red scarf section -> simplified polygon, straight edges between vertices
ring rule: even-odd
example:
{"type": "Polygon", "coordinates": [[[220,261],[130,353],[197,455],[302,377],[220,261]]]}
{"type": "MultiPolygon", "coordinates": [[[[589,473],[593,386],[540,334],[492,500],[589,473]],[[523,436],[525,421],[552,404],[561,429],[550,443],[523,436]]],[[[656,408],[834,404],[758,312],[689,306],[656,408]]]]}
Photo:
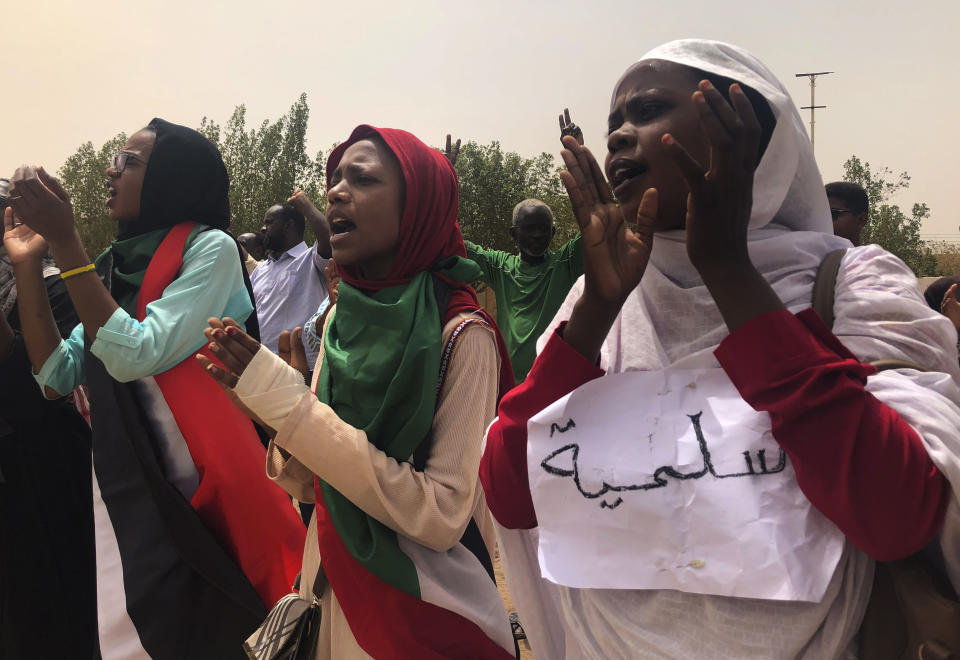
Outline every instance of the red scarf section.
{"type": "MultiPolygon", "coordinates": [[[[306,530],[283,490],[268,479],[265,470],[265,451],[250,421],[233,403],[218,384],[206,374],[192,353],[175,367],[153,376],[186,442],[200,479],[198,489],[189,502],[223,549],[244,572],[268,610],[279,599],[289,592],[301,563],[306,530]]],[[[160,245],[147,269],[138,299],[137,318],[142,322],[146,316],[146,305],[161,297],[164,289],[179,275],[185,243],[196,223],[188,222],[175,226],[160,245]]],[[[205,345],[198,351],[220,364],[205,345]]]]}

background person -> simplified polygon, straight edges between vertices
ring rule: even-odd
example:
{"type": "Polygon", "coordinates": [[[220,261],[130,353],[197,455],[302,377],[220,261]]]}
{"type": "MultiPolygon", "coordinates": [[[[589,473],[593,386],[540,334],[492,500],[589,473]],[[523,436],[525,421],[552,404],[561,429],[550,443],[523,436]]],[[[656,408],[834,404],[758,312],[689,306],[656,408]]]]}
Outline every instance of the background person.
{"type": "Polygon", "coordinates": [[[960,276],[951,276],[938,279],[929,285],[924,292],[924,297],[931,309],[939,312],[949,318],[955,329],[960,333],[960,302],[957,298],[957,289],[960,282],[960,276]]]}
{"type": "Polygon", "coordinates": [[[855,247],[860,245],[860,235],[869,220],[869,201],[866,191],[856,183],[841,181],[829,183],[825,187],[833,222],[834,233],[851,241],[855,247]]]}
{"type": "Polygon", "coordinates": [[[468,257],[479,265],[483,274],[480,279],[495,291],[497,306],[497,321],[508,347],[516,382],[523,382],[536,355],[536,340],[542,333],[574,283],[583,271],[580,233],[555,252],[549,250],[550,243],[556,231],[552,211],[540,200],[528,199],[520,202],[513,209],[510,234],[518,246],[518,254],[485,248],[465,240],[468,257]]]}
{"type": "MultiPolygon", "coordinates": [[[[327,297],[327,285],[324,273],[331,255],[329,225],[302,192],[298,191],[286,204],[273,206],[267,210],[261,230],[267,257],[257,268],[251,277],[260,325],[261,340],[272,352],[277,352],[280,333],[304,325],[306,319],[317,310],[322,301],[327,297]],[[303,240],[306,220],[304,210],[309,213],[317,240],[313,250],[303,240]]],[[[310,366],[315,363],[317,352],[304,344],[310,366]]]]}
{"type": "Polygon", "coordinates": [[[245,256],[244,264],[249,276],[253,271],[265,257],[265,253],[263,243],[263,235],[259,233],[252,233],[248,232],[237,237],[237,241],[243,249],[245,256]]]}

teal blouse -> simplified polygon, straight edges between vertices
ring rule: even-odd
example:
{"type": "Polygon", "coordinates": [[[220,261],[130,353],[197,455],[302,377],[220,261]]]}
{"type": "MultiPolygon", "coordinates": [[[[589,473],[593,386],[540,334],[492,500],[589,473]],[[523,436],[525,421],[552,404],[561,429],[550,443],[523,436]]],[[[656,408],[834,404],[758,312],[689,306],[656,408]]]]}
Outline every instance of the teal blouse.
{"type": "MultiPolygon", "coordinates": [[[[198,234],[186,248],[180,275],[164,291],[161,298],[147,305],[145,318],[141,323],[119,307],[99,330],[90,351],[103,362],[108,373],[118,381],[127,382],[168,370],[199,349],[206,341],[203,333],[209,318],[229,316],[243,325],[254,310],[243,281],[242,267],[233,238],[220,231],[207,231],[198,234]]],[[[49,387],[59,393],[66,394],[85,381],[84,356],[84,328],[79,323],[66,340],[62,340],[35,377],[42,390],[49,387]]]]}

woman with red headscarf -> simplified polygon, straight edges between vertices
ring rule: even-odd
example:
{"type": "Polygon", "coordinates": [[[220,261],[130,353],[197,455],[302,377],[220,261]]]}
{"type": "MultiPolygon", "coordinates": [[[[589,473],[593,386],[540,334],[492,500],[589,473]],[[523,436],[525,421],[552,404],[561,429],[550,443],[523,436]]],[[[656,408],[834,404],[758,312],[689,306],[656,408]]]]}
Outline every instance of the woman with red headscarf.
{"type": "Polygon", "coordinates": [[[251,339],[228,319],[210,322],[211,347],[227,370],[201,359],[209,372],[277,433],[268,450],[267,474],[300,501],[317,502],[306,545],[300,587],[301,599],[319,597],[322,611],[317,658],[512,658],[515,643],[496,589],[483,528],[487,516],[477,478],[483,434],[494,415],[499,393],[512,385],[511,371],[500,334],[481,308],[469,283],[479,277],[479,269],[467,257],[457,217],[459,182],[445,156],[404,131],[360,126],[328,158],[328,216],[331,226],[331,246],[342,277],[337,304],[329,316],[311,390],[305,386],[300,373],[251,339]]]}

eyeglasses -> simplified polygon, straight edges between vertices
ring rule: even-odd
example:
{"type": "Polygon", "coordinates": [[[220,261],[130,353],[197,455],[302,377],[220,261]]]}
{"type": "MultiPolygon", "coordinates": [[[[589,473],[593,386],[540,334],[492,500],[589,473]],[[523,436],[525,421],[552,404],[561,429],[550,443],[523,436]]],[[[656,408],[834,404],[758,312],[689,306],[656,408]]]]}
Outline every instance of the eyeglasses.
{"type": "Polygon", "coordinates": [[[120,174],[125,170],[128,160],[131,160],[139,162],[143,162],[138,156],[126,151],[121,151],[113,156],[112,163],[113,168],[120,174]]]}
{"type": "Polygon", "coordinates": [[[832,220],[835,221],[842,215],[847,213],[851,213],[853,212],[847,209],[837,208],[830,208],[830,212],[832,217],[832,220]]]}

